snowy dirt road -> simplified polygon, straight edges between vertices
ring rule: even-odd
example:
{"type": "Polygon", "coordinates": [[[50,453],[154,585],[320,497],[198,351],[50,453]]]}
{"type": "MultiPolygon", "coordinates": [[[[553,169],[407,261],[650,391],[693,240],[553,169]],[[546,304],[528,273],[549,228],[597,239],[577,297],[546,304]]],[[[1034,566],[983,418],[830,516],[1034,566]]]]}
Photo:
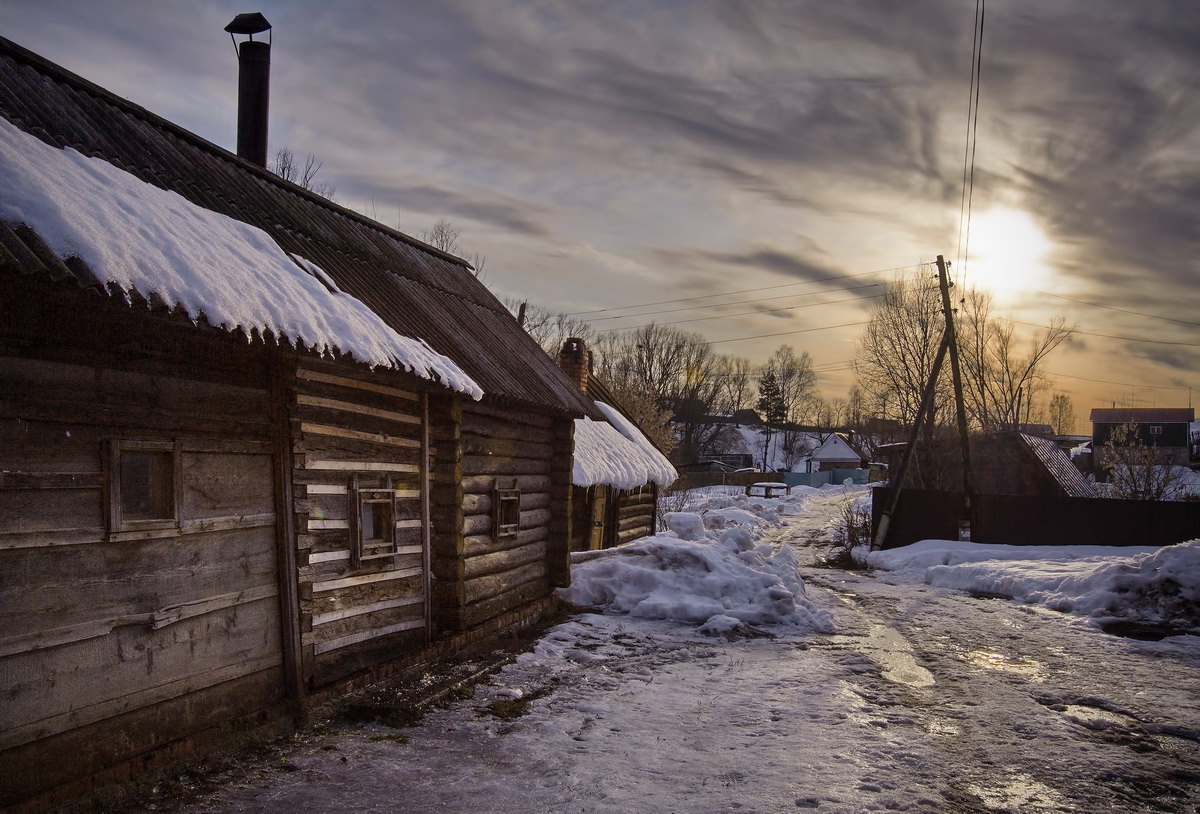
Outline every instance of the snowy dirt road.
{"type": "Polygon", "coordinates": [[[773,812],[812,810],[823,812],[1195,812],[1200,804],[1200,652],[1195,635],[1148,642],[1109,636],[1079,617],[906,581],[887,572],[841,571],[814,565],[829,518],[845,498],[830,492],[769,535],[769,541],[797,548],[809,601],[832,612],[838,632],[723,639],[701,636],[693,624],[586,613],[550,631],[536,647],[477,688],[474,694],[406,729],[338,721],[280,745],[270,758],[228,776],[218,793],[179,801],[160,794],[149,806],[186,812],[773,812]]]}

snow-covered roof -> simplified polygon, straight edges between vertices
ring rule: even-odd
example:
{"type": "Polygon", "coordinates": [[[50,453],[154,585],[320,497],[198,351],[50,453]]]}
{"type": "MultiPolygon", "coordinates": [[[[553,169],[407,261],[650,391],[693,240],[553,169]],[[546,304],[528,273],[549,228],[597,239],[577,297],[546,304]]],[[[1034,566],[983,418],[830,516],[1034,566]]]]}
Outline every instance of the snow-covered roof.
{"type": "Polygon", "coordinates": [[[676,470],[669,462],[638,429],[614,408],[602,402],[595,403],[608,419],[608,423],[585,418],[575,420],[575,444],[572,483],[576,486],[606,485],[621,489],[632,489],[652,482],[663,488],[670,486],[678,477],[676,470]]]}
{"type": "Polygon", "coordinates": [[[302,258],[289,256],[261,229],[191,203],[178,194],[147,183],[101,159],[85,156],[72,149],[55,149],[0,118],[0,219],[30,226],[60,258],[80,257],[100,282],[183,308],[191,318],[232,330],[273,334],[322,353],[345,352],[368,364],[402,369],[480,399],[481,388],[453,361],[429,348],[422,340],[400,335],[358,299],[338,290],[322,269],[302,258]]]}
{"type": "Polygon", "coordinates": [[[830,435],[818,448],[811,453],[810,458],[814,460],[832,461],[843,460],[861,460],[865,457],[845,438],[835,433],[830,435]]]}
{"type": "MultiPolygon", "coordinates": [[[[142,243],[159,245],[158,260],[171,260],[165,268],[107,266],[83,255],[84,246],[73,246],[78,256],[61,259],[64,233],[91,240],[122,210],[109,204],[85,230],[76,210],[54,203],[45,221],[22,228],[30,202],[9,196],[29,184],[29,176],[0,183],[0,205],[7,209],[0,222],[0,267],[17,275],[5,282],[21,286],[23,275],[37,275],[56,281],[73,279],[111,293],[121,286],[135,303],[151,288],[149,302],[177,306],[177,314],[250,331],[278,331],[279,338],[323,353],[333,348],[369,364],[405,367],[467,393],[571,417],[599,415],[593,404],[571,383],[463,261],[276,176],[0,37],[0,119],[58,153],[87,184],[64,195],[113,189],[102,162],[158,191],[154,205],[171,210],[163,217],[177,227],[212,226],[219,214],[237,223],[220,227],[235,236],[236,253],[223,257],[224,265],[245,267],[241,279],[189,280],[183,289],[177,285],[187,263],[209,261],[219,252],[160,222],[142,222],[132,235],[142,243]],[[316,276],[294,276],[300,262],[316,276]]],[[[92,249],[107,261],[140,259],[101,242],[92,249]]],[[[10,132],[1,152],[10,158],[15,137],[10,132]]],[[[222,237],[224,250],[235,247],[222,237]]],[[[42,186],[56,181],[41,177],[42,186]]]]}

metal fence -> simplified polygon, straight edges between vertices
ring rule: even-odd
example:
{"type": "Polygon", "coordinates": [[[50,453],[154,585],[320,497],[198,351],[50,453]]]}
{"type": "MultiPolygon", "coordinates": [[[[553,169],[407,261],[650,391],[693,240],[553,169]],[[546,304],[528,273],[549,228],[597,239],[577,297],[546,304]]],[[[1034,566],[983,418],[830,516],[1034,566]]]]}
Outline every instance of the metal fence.
{"type": "MultiPolygon", "coordinates": [[[[1018,545],[1071,545],[1160,546],[1200,538],[1200,502],[1143,501],[1089,498],[1039,497],[1000,495],[975,495],[972,504],[971,539],[976,542],[1018,545]]],[[[962,493],[928,490],[904,489],[891,522],[885,548],[895,548],[925,539],[958,539],[964,504],[962,493]]],[[[891,488],[873,488],[872,530],[877,529],[880,515],[890,499],[891,488]]]]}

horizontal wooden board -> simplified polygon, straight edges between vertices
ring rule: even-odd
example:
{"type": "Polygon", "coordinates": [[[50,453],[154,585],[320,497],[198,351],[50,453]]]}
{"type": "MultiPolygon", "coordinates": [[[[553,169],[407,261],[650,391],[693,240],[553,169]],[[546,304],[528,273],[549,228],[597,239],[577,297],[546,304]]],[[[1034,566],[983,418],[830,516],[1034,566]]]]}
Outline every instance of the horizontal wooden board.
{"type": "Polygon", "coordinates": [[[335,375],[306,368],[301,366],[295,373],[298,380],[320,382],[358,390],[362,390],[413,401],[419,399],[419,395],[414,392],[342,376],[335,375]]]}
{"type": "Polygon", "coordinates": [[[111,634],[47,650],[16,654],[4,659],[5,673],[11,677],[7,695],[9,702],[0,706],[0,749],[101,720],[276,665],[281,663],[277,600],[268,598],[194,617],[156,631],[142,624],[115,628],[111,634]]]}
{"type": "Polygon", "coordinates": [[[373,629],[314,645],[314,654],[318,655],[400,632],[410,630],[419,629],[425,627],[425,621],[421,620],[411,620],[394,624],[386,627],[373,629]]]}
{"type": "Polygon", "coordinates": [[[321,435],[348,439],[384,445],[418,449],[422,446],[420,441],[415,439],[384,434],[359,431],[309,422],[302,422],[300,428],[302,433],[310,435],[321,435]]]}
{"type": "Polygon", "coordinates": [[[372,613],[379,611],[416,605],[423,605],[425,598],[421,595],[415,595],[398,598],[382,600],[358,606],[350,607],[318,614],[312,615],[312,625],[319,626],[334,621],[372,613]]]}
{"type": "Polygon", "coordinates": [[[423,569],[417,567],[407,569],[333,579],[314,583],[313,588],[314,592],[332,591],[374,583],[397,580],[421,574],[423,569]]]}
{"type": "Polygon", "coordinates": [[[355,461],[333,460],[304,456],[303,467],[308,470],[354,472],[392,472],[404,474],[419,474],[421,468],[416,465],[374,461],[355,461]]]}
{"type": "Polygon", "coordinates": [[[523,546],[471,557],[466,559],[464,569],[464,576],[468,579],[509,570],[533,562],[545,560],[547,552],[546,541],[539,541],[523,546]]]}
{"type": "Polygon", "coordinates": [[[302,393],[297,395],[297,401],[299,405],[317,407],[340,412],[353,413],[383,418],[397,423],[417,425],[421,424],[420,416],[410,413],[368,406],[354,402],[308,395],[302,393]]]}

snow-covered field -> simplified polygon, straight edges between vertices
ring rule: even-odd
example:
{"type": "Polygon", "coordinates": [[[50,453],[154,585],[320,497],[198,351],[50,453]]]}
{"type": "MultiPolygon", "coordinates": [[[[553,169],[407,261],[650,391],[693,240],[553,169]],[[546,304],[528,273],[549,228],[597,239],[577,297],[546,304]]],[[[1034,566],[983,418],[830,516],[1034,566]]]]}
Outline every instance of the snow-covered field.
{"type": "Polygon", "coordinates": [[[1012,548],[933,541],[886,552],[858,552],[867,570],[817,568],[843,505],[864,496],[863,487],[833,487],[775,500],[713,494],[671,518],[671,531],[615,551],[578,556],[566,599],[590,608],[558,626],[467,698],[407,729],[341,722],[281,747],[269,762],[237,775],[215,796],[156,806],[188,811],[621,812],[863,812],[1194,812],[1200,804],[1200,635],[1173,635],[1154,642],[1108,635],[1099,626],[1116,619],[1160,626],[1167,633],[1196,632],[1200,555],[1196,542],[1161,549],[1012,548]]]}

